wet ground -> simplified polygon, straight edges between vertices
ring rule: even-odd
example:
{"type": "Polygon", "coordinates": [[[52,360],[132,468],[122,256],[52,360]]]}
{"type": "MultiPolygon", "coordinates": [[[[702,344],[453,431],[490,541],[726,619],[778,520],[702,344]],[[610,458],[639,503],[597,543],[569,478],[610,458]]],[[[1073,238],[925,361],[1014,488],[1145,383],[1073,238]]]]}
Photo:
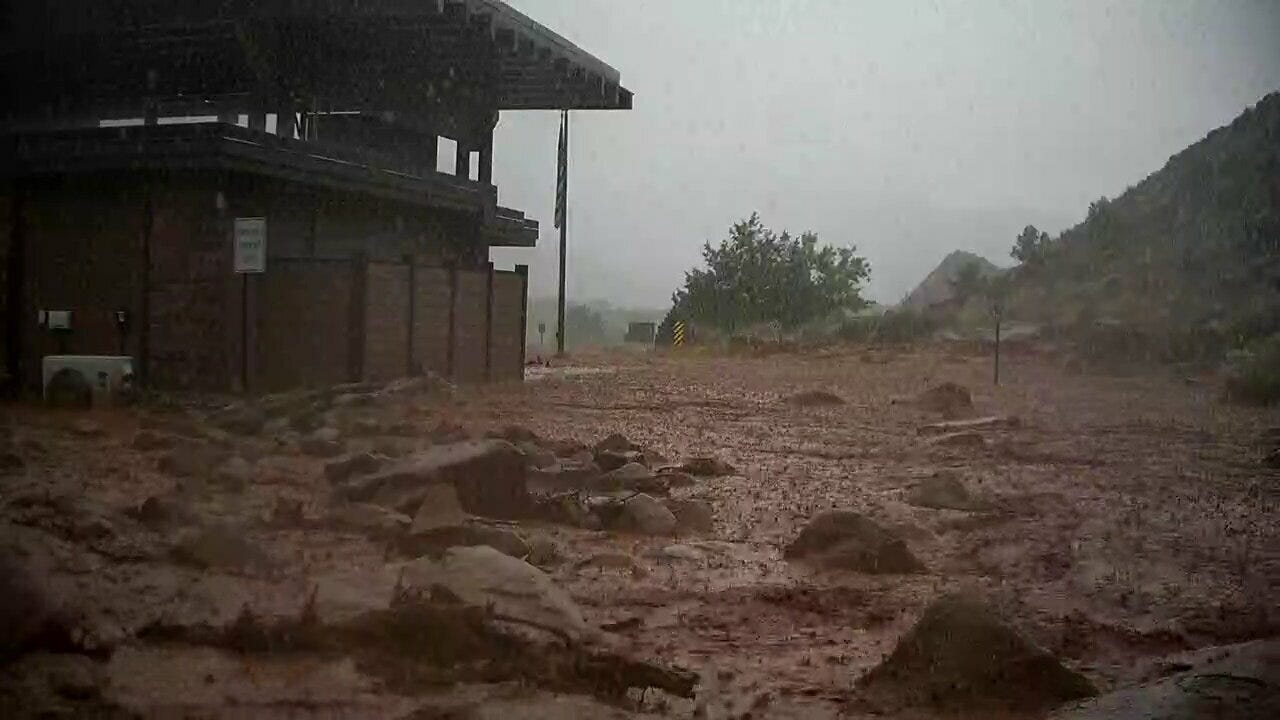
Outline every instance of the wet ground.
{"type": "MultiPolygon", "coordinates": [[[[515,423],[546,437],[592,443],[614,431],[669,458],[714,454],[738,471],[671,491],[674,496],[708,500],[716,516],[711,534],[673,539],[522,522],[521,532],[555,542],[562,557],[548,572],[581,606],[589,623],[616,628],[614,643],[639,657],[696,670],[703,680],[696,704],[649,692],[637,706],[650,715],[806,718],[871,716],[877,709],[858,697],[853,681],[884,658],[932,599],[956,589],[980,593],[1013,624],[1104,690],[1160,673],[1160,658],[1180,651],[1274,635],[1280,627],[1280,525],[1275,522],[1280,472],[1262,467],[1258,434],[1280,422],[1280,413],[1224,405],[1211,384],[1189,382],[1161,371],[1124,377],[1068,374],[1052,359],[1029,356],[1006,360],[1001,387],[991,386],[989,361],[937,349],[862,350],[762,357],[661,356],[625,353],[576,358],[571,367],[537,369],[523,386],[461,389],[451,397],[414,397],[384,410],[398,426],[395,436],[351,439],[349,448],[417,444],[444,420],[477,433],[515,423]],[[823,570],[782,559],[782,549],[812,515],[827,509],[856,509],[900,534],[928,569],[915,575],[869,575],[823,570]],[[979,440],[952,446],[918,431],[941,416],[902,401],[945,381],[971,390],[974,416],[1017,416],[1016,426],[981,429],[979,440]],[[980,511],[927,509],[905,502],[915,482],[948,470],[990,506],[980,511]],[[624,567],[581,566],[592,555],[622,552],[635,561],[624,567]],[[841,404],[797,404],[790,397],[814,389],[835,394],[841,404]],[[662,553],[677,540],[687,551],[662,553]]],[[[295,500],[306,517],[322,517],[329,503],[320,460],[284,448],[269,438],[234,442],[255,464],[251,483],[236,491],[193,489],[156,468],[156,455],[131,448],[145,412],[94,414],[90,428],[63,414],[9,406],[14,447],[25,467],[5,477],[5,518],[56,597],[73,600],[86,636],[76,643],[113,650],[68,672],[105,704],[157,716],[375,717],[622,717],[624,711],[572,696],[510,683],[407,687],[371,676],[348,657],[298,654],[247,656],[138,638],[139,630],[167,619],[227,623],[248,605],[261,614],[297,612],[318,579],[350,578],[323,598],[330,613],[376,601],[394,585],[384,548],[362,535],[272,521],[295,500]],[[261,570],[228,572],[175,565],[166,549],[172,535],[137,530],[121,514],[154,494],[179,498],[201,518],[246,520],[242,532],[270,558],[261,570]]],[[[49,658],[39,654],[20,661],[30,676],[49,658]]]]}

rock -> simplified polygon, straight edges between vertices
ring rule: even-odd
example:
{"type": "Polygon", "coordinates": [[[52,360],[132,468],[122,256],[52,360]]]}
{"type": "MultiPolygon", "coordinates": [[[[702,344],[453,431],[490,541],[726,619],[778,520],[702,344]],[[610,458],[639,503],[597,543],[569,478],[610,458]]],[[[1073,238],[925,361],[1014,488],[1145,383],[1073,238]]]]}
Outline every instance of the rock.
{"type": "Polygon", "coordinates": [[[435,443],[458,443],[469,439],[469,435],[464,426],[457,423],[443,419],[428,433],[428,437],[435,443]]]}
{"type": "Polygon", "coordinates": [[[330,524],[358,530],[380,538],[386,538],[399,535],[408,530],[412,522],[408,516],[380,506],[367,503],[350,503],[341,505],[331,511],[328,516],[330,524]]]}
{"type": "Polygon", "coordinates": [[[968,390],[964,387],[955,383],[945,382],[922,392],[914,398],[913,403],[922,409],[942,414],[945,418],[955,418],[960,417],[972,410],[973,406],[971,396],[968,390]]]}
{"type": "Polygon", "coordinates": [[[1148,720],[1199,720],[1204,717],[1219,720],[1252,720],[1256,718],[1280,718],[1280,640],[1273,638],[1220,647],[1205,648],[1180,666],[1189,668],[1175,674],[1135,687],[1124,688],[1059,709],[1051,716],[1051,720],[1127,720],[1138,717],[1148,720]]]}
{"type": "Polygon", "coordinates": [[[594,451],[597,455],[605,451],[616,452],[626,452],[640,449],[632,443],[623,435],[619,433],[613,433],[595,444],[594,451]]]}
{"type": "Polygon", "coordinates": [[[611,471],[628,464],[644,464],[644,457],[642,453],[633,450],[623,451],[604,450],[595,453],[595,461],[603,471],[611,471]]]}
{"type": "Polygon", "coordinates": [[[202,569],[245,570],[269,570],[275,565],[266,553],[247,538],[243,529],[224,525],[211,525],[204,528],[191,531],[182,536],[171,550],[172,557],[178,562],[202,569]]]}
{"type": "Polygon", "coordinates": [[[589,488],[601,474],[599,467],[593,462],[582,463],[567,460],[560,462],[558,466],[541,470],[530,470],[528,477],[528,483],[529,489],[545,492],[554,492],[589,488]]]}
{"type": "Polygon", "coordinates": [[[543,567],[558,565],[563,559],[559,545],[552,539],[543,535],[535,535],[527,540],[529,551],[526,561],[536,566],[543,567]]]}
{"type": "Polygon", "coordinates": [[[850,511],[827,511],[812,518],[799,535],[784,551],[784,557],[791,559],[809,559],[827,567],[873,574],[893,574],[921,572],[925,567],[910,551],[905,542],[863,515],[850,511]]]}
{"type": "Polygon", "coordinates": [[[414,557],[429,555],[437,557],[452,547],[487,546],[516,558],[526,558],[531,552],[529,545],[515,532],[507,528],[497,527],[476,521],[464,521],[452,526],[437,526],[424,530],[413,530],[395,539],[394,543],[397,550],[405,556],[414,557]]]}
{"type": "Polygon", "coordinates": [[[125,514],[147,527],[154,530],[162,529],[179,524],[188,524],[195,518],[194,514],[172,499],[155,496],[149,496],[145,500],[135,507],[127,510],[125,514]]]}
{"type": "Polygon", "coordinates": [[[623,530],[652,535],[671,535],[676,531],[677,521],[673,513],[660,502],[648,495],[641,493],[626,500],[616,521],[616,527],[623,530]]]}
{"type": "Polygon", "coordinates": [[[363,475],[375,472],[381,468],[388,460],[385,456],[369,452],[362,452],[349,454],[341,458],[326,463],[324,467],[324,473],[327,480],[332,484],[338,484],[344,482],[357,475],[363,475]]]}
{"type": "Polygon", "coordinates": [[[642,492],[657,492],[660,488],[665,491],[665,487],[659,482],[654,474],[644,465],[632,462],[601,475],[590,482],[589,488],[593,490],[607,491],[614,490],[638,490],[642,492]]]}
{"type": "Polygon", "coordinates": [[[335,457],[343,453],[344,447],[340,441],[312,435],[301,439],[298,443],[299,450],[306,455],[319,458],[330,458],[335,457]]]}
{"type": "Polygon", "coordinates": [[[694,457],[685,461],[678,469],[693,476],[706,477],[715,477],[736,474],[736,469],[728,463],[713,457],[694,457]]]}
{"type": "Polygon", "coordinates": [[[411,527],[411,532],[420,533],[444,527],[460,525],[468,519],[468,515],[463,510],[453,485],[446,483],[433,483],[426,488],[411,527]]]}
{"type": "Polygon", "coordinates": [[[103,436],[105,434],[103,429],[100,424],[92,420],[85,418],[77,418],[70,424],[69,429],[72,434],[82,438],[94,438],[103,436]]]}
{"type": "Polygon", "coordinates": [[[532,469],[544,469],[552,467],[557,464],[557,457],[550,451],[542,448],[535,443],[527,441],[523,441],[517,445],[524,456],[528,465],[532,469]]]}
{"type": "Polygon", "coordinates": [[[371,501],[407,514],[415,514],[430,485],[441,482],[453,484],[464,511],[472,514],[494,517],[521,517],[531,508],[527,491],[524,458],[515,446],[503,440],[481,440],[436,446],[409,456],[372,475],[342,484],[335,491],[340,498],[351,501],[371,501]]]}
{"type": "Polygon", "coordinates": [[[235,492],[241,492],[248,486],[255,476],[254,466],[242,457],[234,456],[221,465],[213,474],[209,481],[214,485],[225,490],[235,492]]]}
{"type": "Polygon", "coordinates": [[[175,443],[174,437],[147,430],[139,430],[135,435],[130,446],[134,449],[141,452],[147,452],[172,448],[175,443]]]}
{"type": "Polygon", "coordinates": [[[565,458],[574,456],[584,452],[591,453],[590,447],[579,441],[568,439],[570,440],[556,440],[543,442],[543,446],[552,452],[558,457],[565,458]]]}
{"type": "Polygon", "coordinates": [[[492,431],[486,434],[486,437],[497,439],[503,439],[515,444],[528,443],[537,444],[539,440],[539,436],[531,430],[526,427],[514,424],[510,424],[498,431],[492,431]]]}
{"type": "Polygon", "coordinates": [[[1021,423],[1017,416],[987,416],[973,419],[945,421],[923,425],[917,431],[922,435],[930,435],[947,434],[965,431],[972,431],[988,429],[1009,429],[1018,427],[1021,423]]]}
{"type": "Polygon", "coordinates": [[[0,474],[15,474],[21,471],[25,468],[25,461],[15,452],[5,450],[0,452],[0,474]]]}
{"type": "Polygon", "coordinates": [[[64,368],[55,372],[50,378],[44,392],[44,399],[46,404],[52,407],[70,409],[87,409],[92,407],[93,401],[92,385],[86,377],[78,371],[70,368],[64,368]]]}
{"type": "Polygon", "coordinates": [[[1096,690],[1086,678],[1064,667],[1057,659],[1002,622],[987,606],[975,600],[952,595],[932,602],[916,625],[901,639],[891,655],[857,682],[861,690],[874,698],[906,707],[957,708],[995,712],[1039,713],[1060,703],[1096,695],[1096,690]]]}
{"type": "Polygon", "coordinates": [[[262,408],[255,405],[243,405],[228,408],[209,417],[210,424],[226,432],[238,435],[248,436],[260,434],[268,420],[267,414],[262,408]]]}
{"type": "Polygon", "coordinates": [[[923,479],[907,493],[906,500],[909,504],[919,507],[938,509],[949,509],[971,511],[987,509],[990,504],[973,497],[957,476],[953,473],[944,471],[923,479]]]}
{"type": "Polygon", "coordinates": [[[975,431],[964,431],[944,434],[933,438],[932,444],[942,447],[957,447],[978,448],[985,447],[986,443],[985,437],[975,431]]]}
{"type": "Polygon", "coordinates": [[[157,464],[158,471],[178,478],[202,478],[226,461],[229,456],[227,451],[199,441],[185,441],[158,459],[157,464]]]}
{"type": "Polygon", "coordinates": [[[403,569],[402,581],[408,587],[426,590],[438,585],[445,588],[469,605],[490,609],[496,613],[555,628],[574,639],[588,635],[590,631],[579,609],[572,599],[543,572],[525,562],[487,546],[453,547],[446,551],[441,559],[421,558],[407,563],[403,569]]]}
{"type": "Polygon", "coordinates": [[[845,404],[844,399],[839,396],[829,392],[821,390],[809,390],[799,392],[792,395],[787,398],[787,403],[801,407],[832,406],[845,404]]]}
{"type": "Polygon", "coordinates": [[[665,483],[668,488],[677,488],[690,487],[696,484],[696,479],[688,473],[677,470],[665,469],[658,473],[658,478],[665,483]]]}
{"type": "Polygon", "coordinates": [[[711,504],[703,500],[681,499],[667,499],[663,503],[676,519],[679,530],[696,534],[710,534],[714,528],[714,514],[711,504]]]}

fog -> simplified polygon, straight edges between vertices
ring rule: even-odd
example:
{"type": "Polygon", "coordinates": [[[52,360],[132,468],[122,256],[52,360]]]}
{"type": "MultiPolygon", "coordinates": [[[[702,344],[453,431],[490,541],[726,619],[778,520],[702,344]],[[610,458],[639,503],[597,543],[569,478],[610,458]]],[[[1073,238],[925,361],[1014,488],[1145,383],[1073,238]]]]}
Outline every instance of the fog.
{"type": "MultiPolygon", "coordinates": [[[[636,97],[633,111],[571,112],[569,296],[576,300],[606,299],[619,304],[666,306],[685,269],[698,262],[702,242],[722,238],[729,224],[757,209],[771,228],[816,231],[825,242],[856,245],[872,264],[869,297],[895,303],[951,249],[967,249],[1006,265],[1012,239],[1028,222],[1054,234],[1082,219],[1091,199],[1114,196],[1163,165],[1168,158],[1280,85],[1280,3],[1266,2],[826,2],[512,0],[511,4],[615,67],[636,97]]],[[[494,174],[502,202],[542,221],[538,249],[495,252],[498,264],[530,263],[533,296],[554,294],[558,238],[553,222],[557,112],[505,112],[497,129],[494,174]]]]}

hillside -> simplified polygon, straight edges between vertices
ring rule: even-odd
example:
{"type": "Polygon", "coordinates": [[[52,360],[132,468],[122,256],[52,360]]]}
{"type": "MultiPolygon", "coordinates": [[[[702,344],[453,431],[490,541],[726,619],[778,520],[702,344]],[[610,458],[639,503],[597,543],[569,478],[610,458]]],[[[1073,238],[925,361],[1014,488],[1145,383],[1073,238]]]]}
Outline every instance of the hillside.
{"type": "Polygon", "coordinates": [[[921,310],[947,302],[954,296],[953,285],[962,268],[971,264],[978,264],[980,276],[991,276],[999,273],[1001,269],[983,257],[966,251],[956,250],[947,255],[906,297],[902,303],[903,307],[921,310]]]}
{"type": "Polygon", "coordinates": [[[1205,138],[1170,158],[1166,165],[1113,200],[1102,198],[1090,205],[1085,220],[1047,243],[1017,270],[1011,306],[1014,315],[1063,330],[1102,326],[1124,329],[1130,347],[1139,346],[1145,356],[1176,360],[1208,357],[1280,331],[1280,93],[1272,93],[1247,110],[1229,125],[1212,131],[1205,138]]]}

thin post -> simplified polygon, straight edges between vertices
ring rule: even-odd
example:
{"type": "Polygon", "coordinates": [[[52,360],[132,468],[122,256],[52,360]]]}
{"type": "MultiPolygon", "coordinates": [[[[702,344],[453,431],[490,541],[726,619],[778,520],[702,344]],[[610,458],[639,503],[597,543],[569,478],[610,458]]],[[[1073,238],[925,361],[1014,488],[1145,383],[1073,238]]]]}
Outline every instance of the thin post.
{"type": "Polygon", "coordinates": [[[569,129],[567,110],[562,112],[562,126],[560,154],[559,200],[561,208],[559,227],[559,268],[557,314],[557,355],[565,355],[565,345],[566,260],[567,250],[567,192],[569,129]]]}
{"type": "Polygon", "coordinates": [[[1000,379],[1000,352],[1001,330],[1001,314],[995,315],[995,339],[994,362],[994,385],[999,385],[1000,379]]]}

